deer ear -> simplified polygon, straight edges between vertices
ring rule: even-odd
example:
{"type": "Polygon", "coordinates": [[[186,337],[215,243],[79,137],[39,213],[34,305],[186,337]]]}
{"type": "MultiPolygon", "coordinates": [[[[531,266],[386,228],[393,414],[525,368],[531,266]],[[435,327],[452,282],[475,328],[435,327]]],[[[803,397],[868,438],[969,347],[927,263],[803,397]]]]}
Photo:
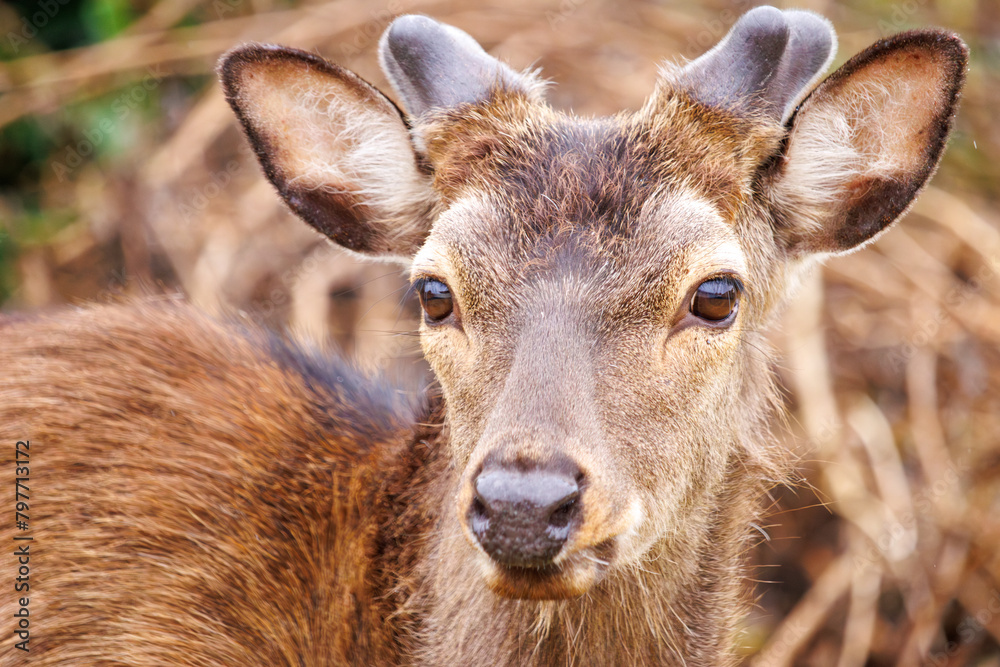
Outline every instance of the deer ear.
{"type": "Polygon", "coordinates": [[[776,212],[778,233],[795,253],[835,253],[849,251],[875,238],[900,217],[935,171],[951,128],[965,74],[968,50],[958,36],[940,31],[914,31],[883,40],[849,60],[810,94],[793,118],[785,153],[775,166],[777,174],[769,190],[776,212]]]}
{"type": "Polygon", "coordinates": [[[431,213],[437,202],[429,177],[421,171],[400,112],[383,94],[353,73],[306,52],[288,48],[251,44],[236,48],[221,58],[219,69],[223,89],[269,179],[292,210],[316,229],[343,247],[367,255],[409,259],[417,251],[430,227],[431,213]]]}

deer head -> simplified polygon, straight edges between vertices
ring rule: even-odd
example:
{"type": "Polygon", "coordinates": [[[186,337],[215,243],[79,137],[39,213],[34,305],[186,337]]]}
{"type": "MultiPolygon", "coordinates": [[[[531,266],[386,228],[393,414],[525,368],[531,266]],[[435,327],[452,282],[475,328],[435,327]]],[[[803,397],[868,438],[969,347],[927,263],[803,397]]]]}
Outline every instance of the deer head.
{"type": "Polygon", "coordinates": [[[853,250],[879,236],[901,215],[935,170],[949,131],[965,71],[966,49],[957,36],[937,31],[910,32],[879,41],[815,86],[834,54],[836,37],[827,21],[809,12],[760,7],[744,15],[719,45],[688,65],[663,67],[655,91],[640,110],[607,118],[581,118],[550,108],[536,74],[516,72],[489,55],[466,33],[421,16],[403,16],[390,25],[379,46],[381,63],[407,113],[358,76],[311,54],[283,47],[247,45],[226,54],[220,68],[225,91],[271,181],[294,212],[333,241],[359,254],[404,261],[423,305],[422,346],[443,390],[454,480],[441,525],[467,538],[466,551],[491,589],[505,597],[556,598],[580,595],[603,578],[658,557],[690,569],[733,492],[751,494],[774,475],[776,456],[765,434],[773,397],[761,330],[788,296],[798,272],[814,258],[853,250]]]}

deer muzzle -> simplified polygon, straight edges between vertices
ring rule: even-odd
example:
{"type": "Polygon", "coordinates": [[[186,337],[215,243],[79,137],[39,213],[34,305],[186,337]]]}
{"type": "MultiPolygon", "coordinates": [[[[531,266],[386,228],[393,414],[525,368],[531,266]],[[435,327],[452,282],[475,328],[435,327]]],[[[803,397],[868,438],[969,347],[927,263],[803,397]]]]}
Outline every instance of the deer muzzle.
{"type": "Polygon", "coordinates": [[[566,542],[580,515],[580,499],[579,472],[560,470],[536,470],[521,471],[513,468],[498,467],[483,470],[474,481],[474,494],[467,518],[471,531],[485,552],[498,564],[509,567],[540,568],[551,566],[566,542]]]}

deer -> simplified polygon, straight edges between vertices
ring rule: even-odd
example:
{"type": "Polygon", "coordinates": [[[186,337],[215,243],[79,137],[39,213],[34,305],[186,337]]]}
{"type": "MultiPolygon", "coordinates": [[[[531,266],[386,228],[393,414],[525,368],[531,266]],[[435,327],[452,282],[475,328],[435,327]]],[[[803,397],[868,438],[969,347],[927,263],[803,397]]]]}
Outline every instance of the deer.
{"type": "Polygon", "coordinates": [[[219,61],[220,84],[266,175],[290,210],[333,242],[355,253],[403,267],[422,306],[421,345],[434,379],[422,384],[359,371],[348,361],[236,318],[214,318],[177,299],[151,299],[5,317],[0,323],[0,442],[24,450],[9,467],[6,499],[13,503],[14,465],[27,486],[30,541],[7,520],[2,528],[5,543],[30,550],[30,574],[21,593],[0,596],[6,640],[2,664],[18,664],[27,649],[34,664],[227,665],[735,665],[741,620],[750,606],[746,557],[766,491],[786,481],[792,464],[770,433],[780,406],[764,332],[780,311],[794,307],[795,284],[822,259],[859,249],[893,226],[935,172],[952,125],[968,59],[960,37],[934,28],[882,38],[824,78],[837,46],[832,24],[810,11],[758,7],[743,15],[718,45],[689,63],[663,65],[653,92],[640,109],[592,119],[550,107],[538,72],[518,72],[487,53],[468,33],[421,15],[401,16],[389,24],[378,46],[379,61],[403,109],[359,76],[310,52],[263,44],[238,45],[219,61]]]}

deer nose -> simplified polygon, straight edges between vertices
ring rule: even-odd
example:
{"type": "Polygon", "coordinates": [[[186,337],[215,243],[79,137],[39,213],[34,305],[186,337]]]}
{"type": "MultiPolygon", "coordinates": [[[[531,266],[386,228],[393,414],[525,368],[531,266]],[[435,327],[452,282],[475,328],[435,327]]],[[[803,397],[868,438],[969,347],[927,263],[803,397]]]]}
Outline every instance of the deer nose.
{"type": "Polygon", "coordinates": [[[472,531],[483,548],[492,559],[505,566],[538,568],[550,565],[567,540],[579,511],[580,488],[575,474],[561,471],[533,470],[523,471],[506,468],[495,468],[482,471],[474,481],[475,493],[468,517],[472,531]]]}

